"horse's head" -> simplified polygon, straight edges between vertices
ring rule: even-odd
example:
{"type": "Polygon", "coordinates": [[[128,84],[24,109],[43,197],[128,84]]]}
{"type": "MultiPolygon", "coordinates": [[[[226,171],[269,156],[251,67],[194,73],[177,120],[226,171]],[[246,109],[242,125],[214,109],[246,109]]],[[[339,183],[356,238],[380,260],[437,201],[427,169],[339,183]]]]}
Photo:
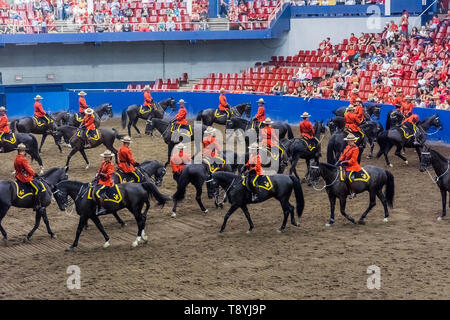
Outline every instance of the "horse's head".
{"type": "Polygon", "coordinates": [[[53,196],[57,203],[60,210],[63,211],[67,209],[70,205],[70,202],[68,198],[68,193],[58,188],[58,185],[56,185],[52,190],[53,196]]]}
{"type": "Polygon", "coordinates": [[[112,105],[113,104],[110,103],[106,104],[104,108],[105,108],[105,112],[108,116],[109,118],[113,118],[114,116],[113,112],[112,105]]]}
{"type": "Polygon", "coordinates": [[[333,119],[330,119],[327,123],[327,125],[329,129],[331,134],[332,134],[336,131],[338,127],[336,123],[333,119]]]}
{"type": "Polygon", "coordinates": [[[217,181],[211,176],[206,182],[208,198],[211,199],[216,198],[219,194],[219,185],[217,181]]]}
{"type": "Polygon", "coordinates": [[[45,181],[46,182],[51,185],[55,185],[62,181],[67,180],[68,178],[67,170],[64,168],[54,168],[50,169],[41,176],[45,181]]]}
{"type": "Polygon", "coordinates": [[[375,119],[378,120],[379,120],[380,116],[381,108],[379,105],[375,105],[374,104],[372,113],[375,119]]]}
{"type": "Polygon", "coordinates": [[[321,134],[325,134],[326,130],[326,128],[323,123],[323,121],[318,121],[316,122],[317,128],[317,130],[315,130],[321,134]]]}
{"type": "Polygon", "coordinates": [[[234,129],[234,122],[230,119],[229,118],[226,122],[226,129],[234,129]]]}
{"type": "Polygon", "coordinates": [[[174,111],[176,108],[176,103],[174,98],[172,97],[170,97],[168,101],[168,104],[172,111],[174,111]]]}
{"type": "Polygon", "coordinates": [[[427,146],[424,146],[421,151],[420,164],[420,172],[424,172],[425,171],[431,166],[432,160],[431,152],[427,146]]]}
{"type": "Polygon", "coordinates": [[[400,124],[403,119],[403,115],[399,111],[395,110],[392,113],[391,111],[390,117],[391,123],[395,125],[396,124],[400,124]]]}
{"type": "Polygon", "coordinates": [[[148,119],[150,120],[147,120],[145,129],[145,133],[146,135],[150,135],[153,136],[154,124],[153,119],[148,119]]]}
{"type": "Polygon", "coordinates": [[[244,112],[247,118],[250,118],[251,114],[251,104],[247,102],[246,104],[245,102],[245,107],[244,112]]]}
{"type": "Polygon", "coordinates": [[[319,165],[319,161],[316,159],[312,161],[312,162],[309,169],[309,182],[313,184],[317,184],[321,176],[320,166],[319,165]]]}
{"type": "Polygon", "coordinates": [[[155,185],[158,187],[160,187],[162,184],[163,179],[166,173],[166,169],[161,165],[162,166],[158,168],[154,174],[155,181],[155,185]]]}
{"type": "Polygon", "coordinates": [[[442,125],[442,123],[440,119],[439,115],[436,114],[433,118],[431,124],[433,126],[440,130],[443,128],[442,125]]]}

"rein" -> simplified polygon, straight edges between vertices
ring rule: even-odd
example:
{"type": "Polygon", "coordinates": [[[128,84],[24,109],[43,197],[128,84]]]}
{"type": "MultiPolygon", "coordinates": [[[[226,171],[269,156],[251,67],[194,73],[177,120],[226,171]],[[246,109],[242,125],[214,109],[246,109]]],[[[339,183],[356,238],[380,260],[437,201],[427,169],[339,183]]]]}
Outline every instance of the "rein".
{"type": "MultiPolygon", "coordinates": [[[[339,170],[337,170],[337,173],[335,178],[332,183],[327,185],[326,183],[322,188],[319,188],[321,189],[316,188],[316,184],[313,185],[313,189],[316,191],[321,191],[326,188],[331,186],[338,180],[339,174],[339,170]]],[[[317,166],[312,166],[311,164],[310,168],[315,169],[319,169],[319,170],[321,169],[317,166]]]]}
{"type": "Polygon", "coordinates": [[[433,133],[429,133],[425,132],[426,135],[430,136],[435,134],[439,132],[440,130],[440,128],[436,128],[438,129],[434,132],[433,133]]]}
{"type": "MultiPolygon", "coordinates": [[[[426,171],[433,183],[437,183],[441,178],[449,172],[450,168],[450,162],[448,159],[447,162],[447,168],[444,172],[444,173],[438,176],[436,174],[436,178],[433,178],[431,173],[429,171],[427,166],[426,171]]],[[[428,155],[431,153],[427,152],[422,152],[422,156],[424,154],[428,155]]]]}

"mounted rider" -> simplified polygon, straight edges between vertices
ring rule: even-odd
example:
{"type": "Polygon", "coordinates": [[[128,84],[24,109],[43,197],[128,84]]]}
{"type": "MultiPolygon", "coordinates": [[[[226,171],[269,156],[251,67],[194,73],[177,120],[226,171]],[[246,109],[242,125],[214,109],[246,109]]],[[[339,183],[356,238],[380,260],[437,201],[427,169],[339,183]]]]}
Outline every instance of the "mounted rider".
{"type": "Polygon", "coordinates": [[[6,112],[6,108],[2,106],[0,108],[0,153],[4,151],[4,149],[2,145],[2,142],[8,137],[10,133],[10,129],[6,112]]]}
{"type": "Polygon", "coordinates": [[[78,115],[79,119],[83,119],[84,118],[86,109],[89,108],[86,102],[85,96],[87,95],[86,92],[82,91],[81,90],[78,94],[79,98],[78,100],[79,106],[79,110],[78,115]]]}
{"type": "Polygon", "coordinates": [[[42,105],[41,102],[43,99],[43,97],[39,95],[38,95],[33,99],[35,100],[34,107],[34,116],[39,124],[48,124],[52,121],[47,117],[47,113],[44,110],[42,105]]]}
{"type": "Polygon", "coordinates": [[[112,161],[113,153],[109,150],[107,150],[103,153],[99,155],[104,158],[104,159],[100,166],[99,170],[97,172],[95,179],[97,181],[97,185],[95,187],[95,192],[97,204],[97,209],[96,214],[99,215],[105,213],[106,211],[105,209],[101,209],[101,202],[105,195],[106,195],[110,188],[114,186],[113,175],[115,170],[114,165],[110,162],[112,161]]]}
{"type": "Polygon", "coordinates": [[[304,112],[301,116],[303,120],[300,122],[299,129],[302,138],[310,149],[314,147],[318,142],[317,138],[315,138],[315,131],[314,127],[310,121],[309,120],[310,116],[308,112],[304,112]]]}
{"type": "Polygon", "coordinates": [[[188,125],[188,123],[186,119],[187,115],[187,111],[185,105],[185,101],[182,99],[180,99],[178,103],[179,105],[179,110],[172,121],[172,127],[174,122],[175,123],[178,124],[178,129],[185,129],[189,130],[188,125]]]}
{"type": "Polygon", "coordinates": [[[284,150],[279,146],[279,139],[277,133],[273,127],[272,129],[273,120],[272,122],[271,118],[266,118],[263,122],[265,125],[261,130],[262,146],[266,148],[270,153],[272,148],[278,148],[277,152],[279,152],[279,156],[283,155],[284,150]]]}
{"type": "Polygon", "coordinates": [[[135,176],[133,177],[138,179],[131,179],[142,183],[145,179],[145,177],[142,173],[138,168],[141,165],[135,161],[130,148],[130,144],[133,142],[129,136],[126,136],[121,139],[122,145],[118,150],[118,167],[119,171],[120,171],[126,175],[135,176]]]}
{"type": "Polygon", "coordinates": [[[358,115],[355,111],[355,107],[353,105],[349,105],[348,109],[347,107],[348,112],[344,115],[345,121],[345,127],[348,132],[351,133],[357,137],[355,142],[356,142],[363,138],[364,136],[360,128],[360,119],[358,115]]]}
{"type": "Polygon", "coordinates": [[[25,155],[27,150],[26,146],[21,142],[17,147],[18,153],[14,161],[15,177],[20,189],[20,184],[30,186],[33,191],[33,205],[36,211],[40,209],[40,197],[39,193],[43,191],[43,185],[39,182],[34,181],[38,176],[32,168],[29,163],[25,155]]]}
{"type": "Polygon", "coordinates": [[[95,137],[96,133],[95,121],[94,110],[88,107],[85,111],[85,117],[84,117],[81,125],[79,126],[82,128],[80,136],[84,142],[85,144],[85,148],[90,148],[91,146],[90,138],[91,138],[95,137]]]}
{"type": "Polygon", "coordinates": [[[361,171],[362,169],[358,162],[359,150],[355,142],[358,138],[354,134],[350,133],[344,139],[347,143],[347,145],[340,157],[337,165],[342,166],[346,170],[345,181],[350,191],[350,199],[355,198],[355,192],[352,190],[350,178],[350,174],[353,172],[357,173],[361,171]]]}
{"type": "Polygon", "coordinates": [[[230,107],[230,106],[227,101],[225,94],[225,89],[223,88],[220,89],[219,101],[219,105],[218,107],[219,111],[221,114],[226,113],[227,115],[227,119],[231,116],[230,107]]]}
{"type": "Polygon", "coordinates": [[[412,98],[411,96],[407,95],[404,99],[401,105],[401,112],[404,117],[407,118],[412,115],[413,107],[413,103],[411,102],[412,98]]]}
{"type": "Polygon", "coordinates": [[[146,85],[144,88],[144,102],[143,106],[145,107],[145,111],[147,111],[151,110],[152,106],[154,105],[154,101],[152,96],[151,94],[151,90],[149,85],[146,85]]]}
{"type": "Polygon", "coordinates": [[[403,120],[402,125],[403,127],[407,129],[407,133],[404,135],[409,134],[414,136],[414,140],[413,143],[415,146],[419,146],[422,144],[418,141],[417,136],[417,129],[416,125],[419,121],[419,119],[418,115],[414,114],[411,114],[411,115],[403,120]]]}
{"type": "MultiPolygon", "coordinates": [[[[216,139],[215,135],[216,129],[212,127],[208,127],[205,131],[204,134],[205,136],[202,142],[203,148],[203,157],[207,159],[208,161],[212,163],[212,162],[216,163],[216,159],[220,154],[222,150],[221,146],[219,144],[216,139]]],[[[217,163],[219,164],[223,164],[223,160],[217,163]]]]}
{"type": "Polygon", "coordinates": [[[261,162],[261,158],[258,151],[260,148],[256,142],[254,142],[248,147],[249,151],[249,159],[243,168],[244,178],[244,182],[247,189],[252,195],[252,201],[257,201],[257,189],[258,181],[264,173],[261,162]]]}
{"type": "Polygon", "coordinates": [[[355,111],[354,111],[360,120],[360,124],[361,123],[365,120],[365,112],[362,103],[362,99],[358,97],[357,97],[355,101],[354,107],[355,105],[355,111]]]}
{"type": "Polygon", "coordinates": [[[258,101],[258,110],[255,116],[253,117],[252,122],[252,127],[258,130],[260,128],[261,124],[265,119],[265,103],[262,97],[258,101]]]}
{"type": "Polygon", "coordinates": [[[353,88],[351,92],[349,102],[350,100],[350,104],[355,105],[356,102],[359,97],[360,99],[359,94],[359,90],[357,88],[353,88]]]}
{"type": "Polygon", "coordinates": [[[186,147],[183,143],[180,143],[175,146],[176,149],[178,149],[178,153],[174,153],[171,158],[170,160],[170,164],[173,172],[173,179],[177,182],[183,170],[186,165],[187,164],[191,162],[191,155],[187,152],[183,152],[186,147]]]}

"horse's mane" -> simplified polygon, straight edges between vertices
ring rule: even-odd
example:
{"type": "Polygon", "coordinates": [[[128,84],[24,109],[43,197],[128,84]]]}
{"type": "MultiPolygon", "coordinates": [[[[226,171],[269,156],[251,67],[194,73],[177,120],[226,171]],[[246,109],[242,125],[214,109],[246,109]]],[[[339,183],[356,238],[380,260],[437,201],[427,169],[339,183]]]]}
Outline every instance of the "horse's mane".
{"type": "Polygon", "coordinates": [[[321,165],[330,170],[333,170],[338,168],[338,167],[332,164],[327,163],[323,162],[320,162],[320,166],[321,165]]]}
{"type": "Polygon", "coordinates": [[[427,121],[431,121],[433,119],[438,117],[438,115],[436,114],[434,114],[430,116],[423,120],[419,121],[420,126],[421,125],[427,122],[427,121]]]}
{"type": "Polygon", "coordinates": [[[47,177],[52,174],[58,170],[61,170],[61,168],[55,167],[53,168],[52,168],[48,170],[43,174],[42,173],[42,177],[47,177]]]}
{"type": "Polygon", "coordinates": [[[102,108],[107,107],[105,106],[109,106],[112,104],[109,102],[107,103],[105,103],[101,104],[95,108],[95,111],[100,110],[102,108]]]}
{"type": "Polygon", "coordinates": [[[64,180],[56,184],[56,188],[58,188],[62,186],[70,185],[74,185],[81,188],[82,185],[86,185],[87,183],[82,182],[74,180],[64,180]]]}
{"type": "Polygon", "coordinates": [[[430,152],[438,157],[441,161],[446,162],[448,161],[448,158],[447,158],[437,151],[433,149],[429,149],[430,152]]]}
{"type": "Polygon", "coordinates": [[[145,161],[141,163],[141,165],[150,164],[156,163],[162,166],[163,166],[159,161],[155,160],[147,160],[149,161],[145,161]]]}

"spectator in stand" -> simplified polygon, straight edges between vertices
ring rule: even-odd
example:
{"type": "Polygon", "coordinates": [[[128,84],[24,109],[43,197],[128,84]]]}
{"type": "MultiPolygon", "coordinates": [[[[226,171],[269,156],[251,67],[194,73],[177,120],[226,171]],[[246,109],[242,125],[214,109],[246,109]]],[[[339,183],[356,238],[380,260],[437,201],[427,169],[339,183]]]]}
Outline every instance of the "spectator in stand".
{"type": "Polygon", "coordinates": [[[165,26],[164,18],[162,17],[159,18],[158,27],[158,31],[165,31],[166,25],[165,26]]]}
{"type": "Polygon", "coordinates": [[[139,32],[150,32],[149,26],[148,23],[144,23],[140,25],[139,32]]]}
{"type": "Polygon", "coordinates": [[[149,14],[148,7],[146,3],[145,4],[144,2],[143,7],[141,10],[141,17],[146,18],[150,15],[149,14]]]}
{"type": "Polygon", "coordinates": [[[165,28],[166,28],[166,31],[175,31],[176,27],[175,22],[174,22],[172,17],[168,17],[168,20],[167,20],[165,28]]]}
{"type": "Polygon", "coordinates": [[[251,8],[250,9],[247,16],[249,21],[256,21],[257,19],[257,14],[255,10],[256,9],[251,8]]]}
{"type": "Polygon", "coordinates": [[[220,7],[219,16],[223,18],[223,17],[227,17],[228,15],[228,4],[226,0],[220,0],[220,7]]]}
{"type": "Polygon", "coordinates": [[[130,23],[129,22],[128,18],[124,18],[124,22],[122,27],[122,31],[125,32],[130,32],[132,31],[132,27],[130,23]]]}
{"type": "Polygon", "coordinates": [[[401,34],[406,37],[408,36],[408,29],[409,23],[408,18],[409,20],[409,14],[407,10],[403,10],[400,22],[401,28],[401,34]]]}
{"type": "Polygon", "coordinates": [[[123,32],[123,27],[122,25],[119,21],[115,23],[114,26],[114,32],[123,32]]]}
{"type": "Polygon", "coordinates": [[[286,82],[283,82],[283,84],[281,88],[280,94],[283,95],[285,95],[289,93],[289,87],[286,82]]]}
{"type": "Polygon", "coordinates": [[[113,17],[117,17],[119,15],[120,9],[120,4],[117,0],[113,0],[113,3],[112,1],[110,9],[111,15],[113,17]]]}
{"type": "Polygon", "coordinates": [[[355,35],[354,33],[351,33],[351,35],[349,39],[349,42],[352,44],[356,44],[360,41],[359,40],[355,35]]]}
{"type": "Polygon", "coordinates": [[[280,95],[281,91],[281,87],[280,82],[276,82],[276,84],[272,87],[271,92],[272,94],[276,95],[280,95]]]}
{"type": "Polygon", "coordinates": [[[432,19],[431,22],[431,24],[430,29],[432,30],[436,30],[440,22],[440,20],[437,14],[435,14],[432,19]]]}

